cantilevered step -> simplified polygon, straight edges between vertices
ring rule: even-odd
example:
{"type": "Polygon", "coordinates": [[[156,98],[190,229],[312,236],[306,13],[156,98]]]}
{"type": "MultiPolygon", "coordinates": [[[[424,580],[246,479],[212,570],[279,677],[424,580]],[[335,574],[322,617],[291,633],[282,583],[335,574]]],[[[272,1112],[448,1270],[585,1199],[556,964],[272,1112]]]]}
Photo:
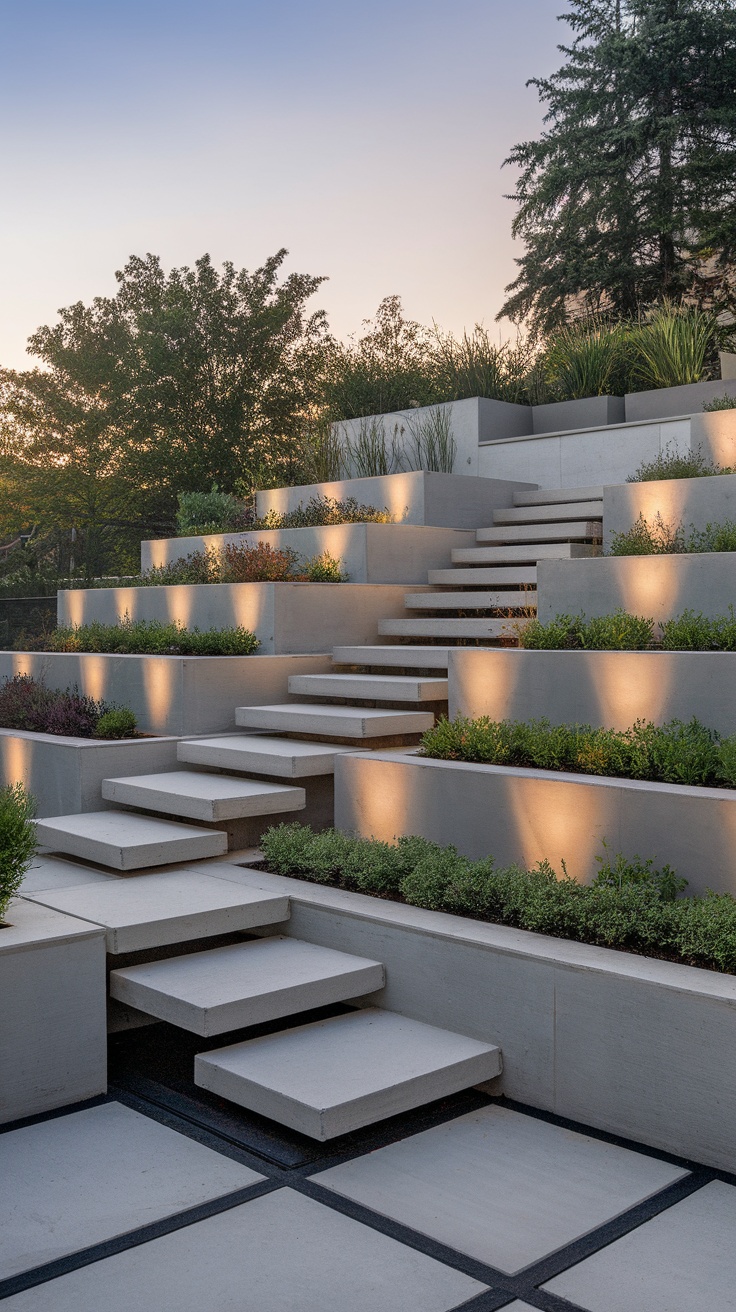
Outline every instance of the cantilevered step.
{"type": "Polygon", "coordinates": [[[139,878],[113,878],[90,884],[42,891],[28,895],[33,901],[106,928],[107,952],[114,954],[127,953],[275,924],[288,920],[290,912],[288,897],[224,878],[229,867],[222,863],[222,878],[185,869],[155,873],[139,878]]]}
{"type": "Polygon", "coordinates": [[[512,590],[491,592],[479,590],[475,591],[409,594],[404,597],[404,604],[407,609],[435,610],[496,609],[510,610],[537,606],[537,590],[523,591],[512,590]]]}
{"type": "Polygon", "coordinates": [[[603,497],[603,486],[597,486],[588,487],[553,489],[542,489],[534,492],[524,491],[513,494],[513,505],[517,507],[553,505],[557,504],[590,501],[601,501],[603,497]]]}
{"type": "Polygon", "coordinates": [[[603,512],[603,502],[592,500],[581,502],[569,502],[539,506],[529,506],[495,510],[493,514],[493,526],[503,525],[546,524],[558,521],[568,521],[578,519],[601,520],[603,512]]]}
{"type": "Polygon", "coordinates": [[[591,544],[565,542],[555,543],[546,543],[522,545],[485,546],[453,549],[451,553],[451,560],[457,565],[470,565],[474,564],[499,565],[526,562],[531,563],[551,559],[574,559],[600,555],[600,548],[591,544]]]}
{"type": "Polygon", "coordinates": [[[366,739],[408,734],[421,734],[433,726],[435,718],[431,712],[414,712],[354,706],[319,705],[288,703],[281,705],[243,707],[236,709],[236,723],[243,727],[291,733],[301,733],[355,739],[366,739]]]}
{"type": "Polygon", "coordinates": [[[499,585],[514,587],[535,587],[537,582],[537,570],[535,565],[525,566],[500,566],[488,568],[481,567],[440,569],[429,571],[428,580],[431,586],[441,585],[460,586],[468,585],[481,587],[499,585]]]}
{"type": "Polygon", "coordinates": [[[455,638],[496,639],[513,632],[512,626],[524,624],[525,619],[491,618],[448,618],[429,616],[424,618],[400,619],[388,619],[379,622],[379,634],[387,636],[410,638],[426,638],[435,636],[440,639],[455,638]]]}
{"type": "Polygon", "coordinates": [[[149,775],[103,780],[102,795],[106,800],[154,811],[179,815],[195,820],[212,822],[295,811],[306,807],[306,794],[303,788],[183,770],[149,775]]]}
{"type": "Polygon", "coordinates": [[[110,995],[117,1000],[174,1025],[205,1037],[271,1021],[317,1007],[330,1005],[373,992],[384,986],[384,969],[381,963],[280,935],[116,970],[110,974],[110,995]]]}
{"type": "Polygon", "coordinates": [[[494,1078],[501,1071],[501,1054],[496,1047],[386,1011],[365,1009],[204,1053],[195,1058],[195,1084],[322,1142],[494,1078]]]}
{"type": "MultiPolygon", "coordinates": [[[[298,675],[289,677],[288,689],[291,694],[332,698],[355,698],[367,700],[416,703],[446,701],[448,697],[448,679],[405,676],[345,674],[326,674],[322,675],[298,675]]],[[[425,606],[434,593],[417,594],[425,598],[425,606]]]]}
{"type": "Polygon", "coordinates": [[[371,667],[407,668],[448,670],[450,648],[413,646],[408,648],[389,644],[376,646],[340,646],[333,649],[332,658],[335,664],[371,667]]]}
{"type": "Polygon", "coordinates": [[[549,524],[512,525],[479,529],[476,534],[476,541],[480,544],[496,545],[529,542],[534,543],[541,542],[548,543],[582,541],[601,537],[601,521],[575,520],[549,524]]]}
{"type": "Polygon", "coordinates": [[[254,734],[234,735],[181,741],[177,745],[177,757],[179,761],[238,771],[294,779],[333,774],[335,757],[347,749],[328,744],[313,743],[254,734]]]}
{"type": "Polygon", "coordinates": [[[177,822],[113,810],[94,812],[40,819],[35,822],[38,841],[52,850],[102,864],[117,870],[128,871],[216,856],[227,852],[227,835],[219,830],[203,829],[177,822]]]}

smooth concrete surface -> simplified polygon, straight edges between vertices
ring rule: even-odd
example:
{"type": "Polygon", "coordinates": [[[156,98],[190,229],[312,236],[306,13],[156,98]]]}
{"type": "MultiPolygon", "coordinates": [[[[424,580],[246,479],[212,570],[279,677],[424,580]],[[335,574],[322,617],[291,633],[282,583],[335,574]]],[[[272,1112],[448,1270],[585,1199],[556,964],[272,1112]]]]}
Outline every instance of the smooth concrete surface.
{"type": "Polygon", "coordinates": [[[450,569],[430,571],[428,578],[429,583],[434,586],[470,586],[477,587],[491,585],[509,587],[525,587],[535,591],[537,576],[536,565],[522,565],[515,566],[477,566],[466,568],[455,567],[450,569]]]}
{"type": "Polygon", "coordinates": [[[76,887],[85,883],[103,882],[118,878],[113,872],[79,864],[61,857],[37,853],[32,862],[24,878],[20,892],[22,896],[50,888],[76,887]]]}
{"type": "Polygon", "coordinates": [[[119,954],[278,923],[289,919],[289,905],[286,896],[266,892],[256,883],[246,888],[227,879],[227,866],[223,864],[201,873],[186,869],[127,879],[117,879],[74,887],[45,889],[28,895],[32,902],[105,928],[107,952],[119,954]]]}
{"type": "Polygon", "coordinates": [[[626,394],[625,399],[626,421],[658,419],[670,416],[678,416],[703,412],[703,405],[726,395],[736,398],[736,381],[719,379],[661,389],[643,391],[626,394]]]}
{"type": "Polygon", "coordinates": [[[383,1010],[368,1008],[196,1055],[195,1060],[195,1084],[322,1142],[496,1077],[502,1068],[499,1048],[383,1010]]]}
{"type": "MultiPolygon", "coordinates": [[[[434,594],[431,599],[431,610],[480,610],[493,609],[506,611],[520,609],[526,610],[536,605],[536,591],[523,589],[516,591],[474,591],[446,592],[434,594]]],[[[406,609],[428,610],[430,606],[425,594],[407,594],[405,601],[406,609]]]]}
{"type": "Polygon", "coordinates": [[[736,977],[482,922],[246,869],[233,877],[252,887],[253,882],[290,897],[291,915],[285,934],[384,962],[387,981],[379,1002],[388,1009],[449,1030],[457,1030],[502,1048],[505,1068],[496,1090],[518,1101],[685,1158],[736,1171],[736,977]]]}
{"type": "Polygon", "coordinates": [[[305,789],[246,779],[229,778],[223,775],[181,770],[132,778],[107,779],[102,783],[102,795],[106,800],[143,809],[174,814],[197,820],[214,822],[249,816],[269,815],[303,809],[306,803],[305,789]]]}
{"type": "Polygon", "coordinates": [[[107,1240],[206,1201],[246,1187],[263,1179],[256,1172],[121,1104],[113,1102],[82,1110],[0,1135],[0,1272],[3,1278],[107,1240]]]}
{"type": "MultiPolygon", "coordinates": [[[[387,509],[395,520],[408,524],[472,530],[491,522],[495,508],[512,506],[514,494],[534,490],[536,483],[501,480],[475,477],[470,482],[465,476],[423,471],[412,471],[373,477],[344,479],[316,484],[265,490],[257,493],[257,513],[262,518],[270,511],[281,514],[292,512],[316,497],[327,497],[340,500],[355,498],[359,503],[387,509]]],[[[471,463],[461,471],[462,475],[477,474],[477,451],[470,449],[471,463]]]]}
{"type": "Polygon", "coordinates": [[[496,1105],[475,1111],[322,1172],[314,1178],[327,1187],[440,1242],[511,1274],[542,1259],[684,1176],[686,1171],[640,1154],[496,1105]]]}
{"type": "Polygon", "coordinates": [[[567,522],[518,525],[508,525],[479,529],[476,535],[477,545],[490,544],[538,543],[567,542],[599,538],[601,534],[601,520],[592,521],[576,520],[567,522]]]}
{"type": "MultiPolygon", "coordinates": [[[[36,799],[36,814],[41,817],[105,809],[101,794],[102,780],[114,773],[143,773],[170,768],[176,763],[177,738],[107,741],[30,732],[0,729],[0,787],[21,782],[36,799]]],[[[13,653],[0,653],[0,665],[3,659],[13,653]]]]}
{"type": "Polygon", "coordinates": [[[473,860],[492,855],[499,866],[518,864],[530,868],[546,858],[558,872],[564,859],[569,875],[581,883],[589,884],[598,872],[597,856],[618,854],[654,859],[656,868],[667,863],[688,880],[688,895],[703,895],[709,890],[736,895],[736,790],[687,786],[513,767],[439,760],[386,751],[345,755],[337,765],[335,779],[335,827],[390,842],[397,836],[417,834],[442,845],[453,844],[473,860]]]}
{"type": "MultiPolygon", "coordinates": [[[[326,655],[270,655],[197,657],[76,653],[0,652],[0,680],[19,673],[33,675],[52,688],[65,689],[76,686],[85,695],[123,705],[135,713],[139,731],[146,734],[177,735],[219,732],[232,728],[232,708],[245,698],[254,703],[284,699],[290,674],[319,673],[330,668],[326,655]]],[[[141,772],[165,767],[173,760],[171,747],[143,740],[128,743],[81,741],[112,753],[125,751],[132,762],[149,754],[141,772]]],[[[86,802],[79,809],[95,809],[87,803],[93,796],[99,803],[99,776],[92,768],[96,759],[88,754],[78,764],[75,771],[82,774],[82,795],[86,802]]],[[[0,737],[6,773],[20,753],[19,747],[4,748],[0,737]]],[[[134,772],[134,764],[107,768],[105,774],[134,772]]],[[[104,622],[115,622],[121,617],[114,606],[104,622]]],[[[27,747],[29,769],[38,769],[27,747]]],[[[38,776],[48,794],[51,783],[38,776]]],[[[60,806],[56,813],[76,808],[60,806]]],[[[165,609],[167,599],[159,599],[165,609]]],[[[62,774],[54,768],[55,778],[62,774]]]]}
{"type": "Polygon", "coordinates": [[[585,559],[598,554],[598,548],[588,544],[562,542],[552,543],[545,541],[537,544],[533,543],[521,545],[513,544],[479,546],[467,549],[461,549],[452,553],[452,564],[472,564],[533,563],[548,559],[559,560],[585,559]]]}
{"type": "Polygon", "coordinates": [[[423,618],[396,619],[382,621],[379,626],[379,633],[383,636],[410,638],[474,638],[480,640],[491,640],[507,634],[513,634],[516,625],[525,623],[522,619],[512,618],[493,619],[489,618],[444,618],[440,616],[430,616],[423,618]]]}
{"type": "Polygon", "coordinates": [[[624,397],[615,396],[596,396],[532,406],[533,430],[534,434],[549,433],[623,423],[627,417],[624,397]]]}
{"type": "Polygon", "coordinates": [[[610,614],[620,608],[636,615],[653,618],[658,624],[689,609],[709,617],[728,615],[730,605],[736,605],[736,553],[717,553],[616,557],[602,557],[566,562],[540,561],[538,567],[538,618],[546,623],[559,614],[584,614],[588,618],[610,614]]]}
{"type": "MultiPolygon", "coordinates": [[[[0,1011],[0,1123],[6,1123],[105,1093],[107,1085],[107,1062],[105,1008],[105,942],[102,930],[58,911],[21,899],[13,899],[6,913],[7,924],[0,927],[0,997],[5,1001],[0,1011]]],[[[4,1176],[0,1167],[0,1200],[7,1196],[4,1176]]]]}
{"type": "Polygon", "coordinates": [[[426,647],[385,644],[378,646],[348,647],[344,646],[333,648],[333,663],[368,667],[388,667],[400,669],[420,669],[447,670],[449,649],[431,645],[426,647]]]}
{"type": "Polygon", "coordinates": [[[603,497],[603,486],[597,486],[556,489],[545,489],[534,492],[515,493],[513,501],[514,507],[551,507],[569,502],[576,503],[587,501],[600,501],[603,497]]]}
{"type": "Polygon", "coordinates": [[[582,1307],[601,1312],[630,1312],[635,1308],[653,1312],[735,1312],[736,1306],[736,1257],[733,1240],[736,1224],[736,1187],[715,1180],[698,1191],[549,1282],[543,1288],[582,1307]]]}
{"type": "Polygon", "coordinates": [[[431,1258],[287,1188],[266,1195],[6,1299],[7,1312],[163,1312],[295,1312],[451,1312],[483,1292],[486,1286],[431,1258]]]}
{"type": "Polygon", "coordinates": [[[220,738],[185,740],[178,745],[178,761],[206,765],[212,767],[294,779],[333,774],[335,757],[347,748],[339,748],[333,745],[270,737],[254,733],[245,735],[235,734],[220,738]]]}
{"type": "Polygon", "coordinates": [[[641,719],[663,724],[673,719],[688,721],[693,717],[724,735],[736,734],[736,652],[646,651],[642,652],[475,649],[457,648],[449,658],[449,716],[456,717],[525,720],[545,718],[556,724],[585,724],[625,730],[641,719]]]}
{"type": "Polygon", "coordinates": [[[736,519],[736,474],[683,479],[666,479],[618,485],[604,488],[604,550],[609,550],[615,534],[627,533],[641,517],[654,526],[658,514],[666,524],[676,526],[681,523],[686,533],[692,528],[702,530],[709,524],[736,519]]]}
{"type": "Polygon", "coordinates": [[[165,565],[206,549],[221,549],[227,545],[255,545],[263,542],[275,550],[294,550],[303,561],[327,553],[339,562],[349,581],[355,584],[386,584],[425,583],[427,570],[443,564],[452,548],[472,541],[472,531],[428,525],[400,523],[358,523],[206,535],[146,541],[141,542],[141,569],[165,565]]]}
{"type": "Polygon", "coordinates": [[[355,698],[380,701],[399,701],[413,703],[447,701],[448,689],[447,679],[390,675],[333,674],[313,676],[296,676],[289,682],[289,692],[294,695],[319,696],[329,698],[355,698]]]}
{"type": "Polygon", "coordinates": [[[430,712],[406,711],[336,705],[319,705],[303,703],[289,705],[262,707],[239,707],[236,711],[236,724],[247,728],[354,738],[386,737],[390,735],[422,733],[434,725],[434,715],[430,712]]]}
{"type": "Polygon", "coordinates": [[[494,525],[509,525],[555,523],[561,521],[571,521],[577,518],[592,519],[601,519],[603,512],[603,498],[594,500],[546,503],[542,505],[519,506],[494,512],[494,525]]]}
{"type": "MultiPolygon", "coordinates": [[[[74,625],[98,621],[105,624],[119,623],[125,618],[177,622],[189,628],[205,630],[242,626],[253,632],[259,640],[261,656],[325,652],[338,643],[375,642],[379,618],[403,613],[404,586],[394,585],[277,582],[271,583],[203,584],[59,591],[58,596],[58,624],[74,625]]],[[[212,723],[202,726],[205,732],[215,727],[212,723]]]]}
{"type": "Polygon", "coordinates": [[[371,993],[384,986],[383,964],[291,938],[276,936],[112,971],[109,980],[111,998],[205,1037],[265,1022],[371,993]]]}
{"type": "Polygon", "coordinates": [[[222,832],[110,809],[76,815],[49,817],[35,822],[38,841],[55,851],[99,863],[120,871],[134,871],[157,865],[215,856],[227,851],[227,836],[222,832]]]}
{"type": "MultiPolygon", "coordinates": [[[[649,420],[612,426],[590,427],[544,435],[510,438],[482,445],[479,450],[479,472],[481,476],[503,479],[534,479],[541,490],[564,489],[567,495],[570,489],[625,482],[643,461],[649,461],[668,450],[690,451],[691,431],[699,433],[692,446],[704,444],[703,431],[682,411],[679,418],[649,420]]],[[[710,419],[716,416],[704,415],[702,419],[710,419]]]]}

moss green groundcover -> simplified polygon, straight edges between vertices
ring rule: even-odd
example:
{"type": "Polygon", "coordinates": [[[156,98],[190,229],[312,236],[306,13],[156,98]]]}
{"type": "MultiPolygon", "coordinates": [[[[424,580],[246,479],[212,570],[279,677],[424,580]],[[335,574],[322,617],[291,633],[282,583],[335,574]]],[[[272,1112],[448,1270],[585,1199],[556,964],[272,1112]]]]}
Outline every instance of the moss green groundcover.
{"type": "Polygon", "coordinates": [[[591,887],[577,884],[562,867],[561,877],[546,861],[529,871],[517,866],[496,868],[492,857],[475,862],[459,854],[454,847],[443,847],[418,837],[404,837],[394,846],[376,840],[356,839],[331,829],[317,834],[308,826],[292,823],[270,828],[260,840],[268,868],[277,873],[480,920],[508,925],[556,937],[657,957],[731,974],[736,973],[736,899],[727,894],[710,893],[703,897],[680,897],[686,883],[668,866],[655,870],[652,859],[601,856],[599,873],[591,887]]]}

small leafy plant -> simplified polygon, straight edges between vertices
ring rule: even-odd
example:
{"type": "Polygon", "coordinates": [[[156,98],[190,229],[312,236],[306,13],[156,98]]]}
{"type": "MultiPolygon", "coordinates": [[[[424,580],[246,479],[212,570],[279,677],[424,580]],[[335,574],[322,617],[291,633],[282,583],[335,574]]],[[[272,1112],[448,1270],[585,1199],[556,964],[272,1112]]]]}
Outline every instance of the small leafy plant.
{"type": "Polygon", "coordinates": [[[713,398],[710,402],[704,403],[703,408],[704,412],[715,412],[725,410],[736,409],[736,397],[726,394],[721,397],[713,398]]]}
{"type": "MultiPolygon", "coordinates": [[[[19,674],[10,679],[6,679],[0,687],[0,728],[65,736],[88,738],[95,735],[100,720],[109,712],[118,709],[80,693],[78,689],[62,690],[52,689],[28,674],[19,674]]],[[[110,733],[106,736],[131,736],[127,733],[120,735],[110,733]]]]}
{"type": "Polygon", "coordinates": [[[632,615],[620,609],[610,615],[588,619],[582,614],[576,616],[559,615],[546,624],[534,619],[524,626],[519,626],[518,635],[521,646],[527,649],[566,650],[644,650],[651,646],[654,640],[654,619],[632,615]]]}
{"type": "Polygon", "coordinates": [[[259,641],[251,631],[242,627],[207,630],[203,632],[196,628],[190,630],[176,622],[166,623],[159,621],[132,620],[127,615],[117,624],[104,624],[97,621],[77,626],[60,626],[47,635],[42,649],[49,651],[169,655],[251,655],[259,648],[259,641]]]}
{"type": "Polygon", "coordinates": [[[715,476],[734,472],[731,467],[721,467],[706,458],[701,449],[681,453],[669,443],[663,452],[659,453],[653,460],[642,462],[638,468],[626,481],[631,483],[640,482],[715,476]]]}
{"type": "Polygon", "coordinates": [[[94,730],[94,737],[101,739],[121,739],[134,737],[136,732],[136,716],[132,711],[126,708],[114,708],[104,712],[99,718],[94,730]]]}
{"type": "MultiPolygon", "coordinates": [[[[230,583],[287,582],[317,581],[346,582],[348,576],[342,572],[341,564],[326,552],[304,562],[294,549],[286,547],[277,548],[264,541],[253,542],[228,542],[220,546],[207,546],[167,565],[155,566],[139,575],[119,580],[120,586],[139,587],[230,583]]],[[[109,587],[109,580],[96,580],[95,587],[109,587]]]]}
{"type": "Polygon", "coordinates": [[[33,818],[35,807],[34,799],[28,794],[20,782],[0,789],[0,925],[3,924],[10,901],[17,893],[35,852],[37,844],[33,818]]]}
{"type": "Polygon", "coordinates": [[[666,522],[658,511],[653,520],[648,522],[641,512],[633,527],[625,532],[613,533],[608,553],[612,556],[675,554],[703,554],[715,552],[736,552],[736,521],[729,520],[708,524],[700,530],[691,525],[689,533],[685,531],[682,523],[666,522]]]}

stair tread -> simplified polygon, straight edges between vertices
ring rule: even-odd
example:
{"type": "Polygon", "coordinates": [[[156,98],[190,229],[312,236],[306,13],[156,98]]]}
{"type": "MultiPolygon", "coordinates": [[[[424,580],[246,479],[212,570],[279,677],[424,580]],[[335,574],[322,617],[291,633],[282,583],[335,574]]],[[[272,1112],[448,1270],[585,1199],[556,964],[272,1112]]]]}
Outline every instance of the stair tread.
{"type": "MultiPolygon", "coordinates": [[[[301,675],[291,676],[288,682],[289,692],[294,694],[333,697],[354,696],[374,700],[382,700],[415,702],[448,700],[448,680],[417,676],[357,674],[333,674],[321,675],[301,675]]],[[[432,597],[431,593],[418,594],[425,597],[432,597]]]]}
{"type": "Polygon", "coordinates": [[[535,565],[523,566],[502,566],[486,567],[481,566],[468,568],[458,567],[429,571],[428,580],[431,586],[453,586],[470,585],[479,586],[504,584],[522,586],[537,585],[537,570],[535,565]]]}
{"type": "Polygon", "coordinates": [[[187,867],[138,877],[117,878],[65,888],[53,888],[27,895],[29,899],[106,928],[107,951],[116,954],[130,952],[283,922],[289,917],[289,902],[286,896],[227,879],[227,867],[224,863],[216,867],[217,873],[200,873],[187,867]]]}
{"type": "Polygon", "coordinates": [[[493,526],[533,524],[549,524],[558,521],[572,521],[578,519],[602,519],[603,503],[601,499],[576,502],[564,502],[533,506],[518,506],[493,511],[493,526]]]}
{"type": "Polygon", "coordinates": [[[429,712],[350,706],[318,705],[302,703],[286,703],[268,706],[241,707],[236,710],[236,722],[244,727],[273,729],[281,727],[287,732],[321,733],[353,738],[365,738],[387,736],[404,733],[420,733],[433,726],[435,717],[429,712]]]}
{"type": "Polygon", "coordinates": [[[182,761],[222,768],[245,770],[288,778],[301,778],[334,773],[334,757],[350,749],[332,745],[254,734],[233,734],[220,737],[182,741],[177,746],[177,758],[182,761]]]}
{"type": "Polygon", "coordinates": [[[404,648],[389,644],[383,645],[349,646],[340,646],[333,649],[332,658],[335,664],[377,666],[385,665],[390,667],[407,668],[448,669],[449,648],[435,647],[418,647],[404,648]]]}
{"type": "Polygon", "coordinates": [[[183,823],[114,810],[99,811],[44,818],[35,821],[38,842],[50,848],[121,870],[130,870],[218,855],[227,851],[227,836],[219,830],[206,829],[183,823]]]}
{"type": "Polygon", "coordinates": [[[386,636],[453,637],[496,637],[513,632],[511,626],[524,623],[524,619],[494,618],[450,618],[429,616],[422,618],[385,620],[379,623],[379,631],[386,636]]]}
{"type": "Polygon", "coordinates": [[[479,529],[476,534],[476,540],[479,545],[487,543],[501,545],[529,542],[548,543],[565,542],[575,539],[585,539],[601,537],[601,520],[589,520],[581,519],[547,524],[512,525],[479,529]]]}
{"type": "Polygon", "coordinates": [[[484,591],[479,589],[474,591],[408,594],[403,598],[406,609],[434,610],[439,609],[515,609],[536,606],[537,600],[537,590],[527,591],[520,590],[494,591],[484,591]]]}
{"type": "Polygon", "coordinates": [[[519,492],[514,494],[513,503],[515,507],[550,505],[562,502],[573,502],[577,501],[602,500],[604,491],[603,486],[590,486],[588,487],[553,489],[540,489],[535,492],[519,492]]]}
{"type": "Polygon", "coordinates": [[[193,819],[215,821],[301,810],[307,804],[304,789],[274,783],[180,770],[156,774],[103,780],[102,795],[107,800],[149,809],[183,815],[193,819]]]}
{"type": "Polygon", "coordinates": [[[452,562],[458,564],[504,564],[527,563],[532,564],[540,560],[553,559],[570,559],[586,557],[600,554],[598,548],[588,544],[566,542],[554,543],[542,543],[494,545],[453,549],[451,553],[452,562]]]}
{"type": "Polygon", "coordinates": [[[353,998],[379,990],[384,985],[384,967],[379,962],[284,936],[275,936],[115,970],[110,975],[110,995],[119,1001],[204,1037],[274,1020],[299,1012],[353,998]]]}
{"type": "Polygon", "coordinates": [[[390,1012],[371,1007],[199,1054],[195,1059],[195,1084],[321,1141],[332,1138],[495,1077],[501,1070],[500,1052],[497,1047],[390,1012]]]}

